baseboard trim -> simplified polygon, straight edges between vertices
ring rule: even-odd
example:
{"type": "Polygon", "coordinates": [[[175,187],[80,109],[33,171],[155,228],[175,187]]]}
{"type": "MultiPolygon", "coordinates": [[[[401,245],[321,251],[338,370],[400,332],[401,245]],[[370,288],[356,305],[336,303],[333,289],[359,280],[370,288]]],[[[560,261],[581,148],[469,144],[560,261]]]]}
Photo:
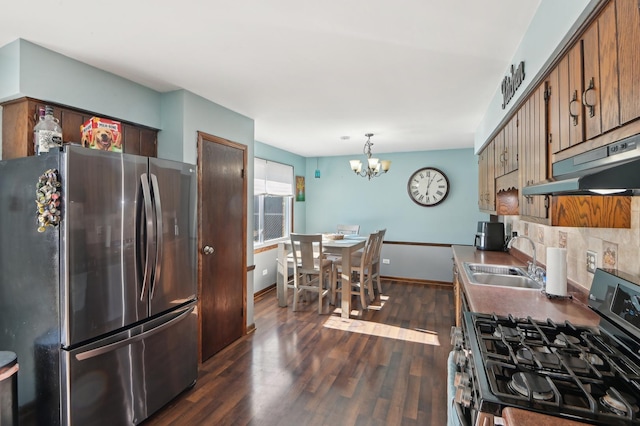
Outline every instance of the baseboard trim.
{"type": "Polygon", "coordinates": [[[259,292],[254,293],[254,302],[261,299],[262,298],[268,293],[276,288],[276,283],[273,284],[263,289],[258,291],[259,292]]]}

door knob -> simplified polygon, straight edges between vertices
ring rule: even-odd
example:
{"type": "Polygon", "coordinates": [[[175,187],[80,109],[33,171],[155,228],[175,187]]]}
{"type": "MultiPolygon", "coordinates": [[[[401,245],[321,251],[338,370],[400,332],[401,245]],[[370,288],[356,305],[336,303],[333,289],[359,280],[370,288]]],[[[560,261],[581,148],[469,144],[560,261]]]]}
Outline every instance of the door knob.
{"type": "Polygon", "coordinates": [[[215,250],[214,249],[213,247],[206,245],[202,250],[203,254],[208,255],[209,255],[213,254],[215,250]]]}

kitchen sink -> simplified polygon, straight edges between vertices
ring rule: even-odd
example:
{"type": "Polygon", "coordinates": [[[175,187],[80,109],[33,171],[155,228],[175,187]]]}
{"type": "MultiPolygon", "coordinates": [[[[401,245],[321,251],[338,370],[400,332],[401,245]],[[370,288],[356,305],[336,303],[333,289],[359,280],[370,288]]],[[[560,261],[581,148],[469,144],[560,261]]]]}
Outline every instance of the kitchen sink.
{"type": "Polygon", "coordinates": [[[541,284],[531,278],[522,267],[486,264],[464,263],[465,272],[470,282],[474,284],[525,289],[542,289],[541,284]]]}

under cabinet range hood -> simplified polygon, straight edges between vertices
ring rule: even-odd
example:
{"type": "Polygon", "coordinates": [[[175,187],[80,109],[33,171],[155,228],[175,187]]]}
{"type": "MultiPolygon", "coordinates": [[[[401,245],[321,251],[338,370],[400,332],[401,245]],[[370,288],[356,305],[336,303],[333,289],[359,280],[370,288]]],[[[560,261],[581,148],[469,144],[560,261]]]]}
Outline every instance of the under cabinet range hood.
{"type": "Polygon", "coordinates": [[[617,195],[630,194],[636,190],[640,190],[640,134],[638,134],[608,145],[600,147],[554,163],[552,167],[553,178],[529,186],[525,186],[522,190],[523,195],[578,195],[613,194],[617,195]]]}

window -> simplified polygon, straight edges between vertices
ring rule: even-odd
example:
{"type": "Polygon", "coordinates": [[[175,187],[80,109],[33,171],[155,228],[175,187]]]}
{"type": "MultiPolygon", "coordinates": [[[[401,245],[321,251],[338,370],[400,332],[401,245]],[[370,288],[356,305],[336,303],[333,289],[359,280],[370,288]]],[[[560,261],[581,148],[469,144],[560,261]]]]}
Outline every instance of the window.
{"type": "Polygon", "coordinates": [[[254,244],[260,244],[290,236],[291,228],[293,189],[293,167],[291,166],[258,158],[254,158],[254,244]]]}

